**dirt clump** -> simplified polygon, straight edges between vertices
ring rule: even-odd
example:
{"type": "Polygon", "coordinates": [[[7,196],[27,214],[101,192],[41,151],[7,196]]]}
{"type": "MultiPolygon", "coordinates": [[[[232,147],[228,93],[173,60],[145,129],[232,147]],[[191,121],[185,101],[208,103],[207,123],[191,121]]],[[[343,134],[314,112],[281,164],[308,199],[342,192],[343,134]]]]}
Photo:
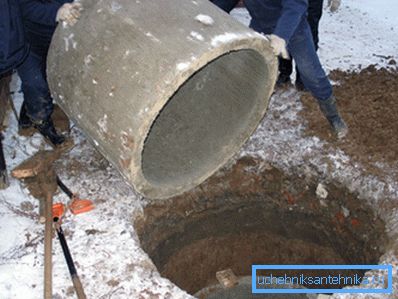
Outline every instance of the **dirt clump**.
{"type": "Polygon", "coordinates": [[[335,144],[355,160],[360,162],[366,170],[373,174],[380,175],[384,168],[384,173],[388,173],[396,178],[398,174],[398,133],[398,107],[397,103],[398,95],[398,72],[385,69],[378,69],[374,66],[370,66],[358,72],[345,72],[337,70],[330,74],[331,79],[337,83],[334,88],[339,109],[349,128],[349,133],[343,141],[336,141],[326,120],[320,112],[316,102],[308,93],[301,97],[304,108],[300,114],[307,120],[307,134],[317,136],[331,143],[335,144]]]}

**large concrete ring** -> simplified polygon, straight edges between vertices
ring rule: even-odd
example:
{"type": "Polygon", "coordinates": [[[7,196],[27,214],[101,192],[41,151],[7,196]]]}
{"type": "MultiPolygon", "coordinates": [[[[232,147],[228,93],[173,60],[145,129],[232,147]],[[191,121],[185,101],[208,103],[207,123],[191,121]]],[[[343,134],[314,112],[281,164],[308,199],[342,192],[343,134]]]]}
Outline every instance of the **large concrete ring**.
{"type": "Polygon", "coordinates": [[[149,198],[168,198],[190,189],[204,181],[235,154],[255,129],[265,113],[276,80],[277,62],[266,39],[233,19],[206,0],[188,1],[184,0],[140,1],[119,0],[115,1],[101,1],[85,0],[83,4],[84,9],[78,23],[72,27],[58,26],[51,45],[48,58],[48,78],[53,97],[68,115],[87,135],[101,152],[122,173],[138,192],[149,198]]]}

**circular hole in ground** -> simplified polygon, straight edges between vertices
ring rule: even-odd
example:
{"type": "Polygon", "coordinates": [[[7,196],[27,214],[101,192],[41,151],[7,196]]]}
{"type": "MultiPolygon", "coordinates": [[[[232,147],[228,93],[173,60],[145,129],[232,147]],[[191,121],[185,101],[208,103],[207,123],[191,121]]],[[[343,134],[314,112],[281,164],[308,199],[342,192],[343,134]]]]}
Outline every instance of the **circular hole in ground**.
{"type": "MultiPolygon", "coordinates": [[[[251,274],[251,264],[377,264],[387,242],[383,221],[376,217],[371,208],[346,189],[336,186],[333,182],[325,184],[328,194],[327,199],[319,199],[316,195],[318,181],[302,176],[291,176],[258,160],[251,158],[243,158],[230,168],[221,170],[197,188],[178,197],[148,205],[144,211],[144,216],[138,219],[135,224],[143,248],[151,258],[161,274],[191,294],[196,294],[200,298],[242,298],[237,295],[230,297],[214,296],[214,285],[219,291],[216,272],[230,268],[238,278],[243,279],[251,274]],[[213,288],[212,292],[206,291],[213,288]]],[[[365,273],[355,269],[349,274],[357,274],[361,276],[365,273]]],[[[285,295],[291,298],[305,298],[300,295],[285,295]]],[[[319,270],[312,275],[320,275],[319,270]]],[[[326,287],[336,288],[336,285],[326,287]]],[[[245,298],[251,298],[249,293],[245,298]]],[[[268,295],[263,298],[273,298],[268,295]]]]}
{"type": "Polygon", "coordinates": [[[240,50],[230,52],[212,61],[189,78],[176,92],[161,111],[151,128],[145,142],[142,157],[142,168],[145,178],[155,186],[163,187],[168,186],[177,187],[186,186],[211,173],[228,158],[237,151],[259,122],[268,102],[266,98],[272,83],[263,78],[269,78],[269,72],[267,63],[262,55],[253,50],[240,50]]]}

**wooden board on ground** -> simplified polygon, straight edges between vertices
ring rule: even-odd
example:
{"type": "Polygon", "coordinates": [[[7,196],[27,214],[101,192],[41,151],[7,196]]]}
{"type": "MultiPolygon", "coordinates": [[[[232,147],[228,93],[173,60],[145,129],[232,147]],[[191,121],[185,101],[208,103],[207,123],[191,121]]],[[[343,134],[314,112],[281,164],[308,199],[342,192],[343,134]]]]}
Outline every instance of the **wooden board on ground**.
{"type": "Polygon", "coordinates": [[[53,162],[59,158],[59,153],[54,151],[40,151],[32,157],[22,162],[22,163],[12,170],[12,176],[19,179],[23,179],[37,176],[39,174],[47,171],[47,169],[51,167],[53,162]]]}
{"type": "Polygon", "coordinates": [[[53,166],[54,161],[59,158],[61,152],[55,151],[40,151],[33,156],[23,162],[12,171],[12,176],[19,179],[23,179],[24,184],[31,195],[39,200],[39,214],[39,222],[44,223],[48,213],[45,208],[45,204],[49,197],[53,196],[57,189],[56,175],[53,166]]]}
{"type": "Polygon", "coordinates": [[[5,125],[5,121],[8,109],[9,99],[9,90],[10,76],[0,76],[0,189],[4,189],[8,187],[8,180],[6,163],[3,150],[2,137],[3,139],[2,132],[5,125]]]}
{"type": "Polygon", "coordinates": [[[11,80],[11,76],[8,76],[4,77],[0,77],[0,131],[2,130],[3,124],[9,105],[9,98],[10,94],[9,89],[9,84],[11,80]]]}

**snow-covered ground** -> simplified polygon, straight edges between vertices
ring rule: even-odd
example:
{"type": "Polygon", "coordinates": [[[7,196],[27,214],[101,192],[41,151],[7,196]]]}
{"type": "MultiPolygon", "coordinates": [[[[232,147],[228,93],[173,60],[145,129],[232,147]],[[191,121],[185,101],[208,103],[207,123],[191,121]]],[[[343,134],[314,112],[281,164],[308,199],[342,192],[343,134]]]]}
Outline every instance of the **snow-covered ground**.
{"type": "MultiPolygon", "coordinates": [[[[114,168],[104,163],[79,130],[75,128],[71,132],[76,145],[61,161],[57,168],[62,179],[83,198],[90,198],[96,203],[96,209],[86,214],[75,216],[68,213],[64,220],[63,227],[88,298],[191,298],[187,294],[159,275],[152,263],[141,248],[132,224],[132,219],[141,212],[145,201],[128,186],[114,168]],[[62,166],[74,160],[83,166],[79,172],[67,173],[62,166]]],[[[320,26],[320,57],[327,70],[340,69],[357,69],[371,64],[386,65],[388,55],[398,59],[398,0],[342,0],[342,5],[337,13],[332,14],[325,10],[320,26]]],[[[27,193],[19,181],[11,178],[9,188],[0,192],[0,298],[41,298],[43,293],[43,226],[37,222],[38,201],[27,193]]],[[[311,151],[313,157],[312,164],[317,165],[319,173],[325,171],[313,153],[322,152],[322,142],[318,139],[301,136],[301,126],[292,125],[300,106],[297,93],[290,91],[287,93],[278,93],[273,97],[268,114],[241,154],[256,155],[275,163],[279,167],[288,169],[298,163],[311,151]],[[278,120],[273,117],[273,111],[278,112],[278,120]]],[[[329,175],[345,184],[351,189],[362,193],[375,192],[374,201],[386,184],[370,178],[363,178],[357,166],[345,167],[344,161],[350,158],[338,151],[329,153],[329,159],[335,163],[334,171],[329,175]]],[[[18,136],[16,119],[10,115],[4,143],[9,171],[46,144],[38,134],[29,138],[18,136]]],[[[53,240],[53,282],[54,298],[75,298],[70,278],[58,240],[53,240]]],[[[12,86],[17,109],[23,100],[15,77],[12,86]]],[[[240,9],[233,12],[233,16],[246,23],[250,20],[245,10],[240,9]]],[[[398,187],[396,182],[389,182],[389,196],[397,198],[398,187]]],[[[67,202],[66,196],[60,193],[54,198],[54,202],[67,202]]],[[[396,231],[398,226],[389,228],[396,231]]],[[[393,257],[385,256],[386,261],[393,257]]]]}
{"type": "Polygon", "coordinates": [[[384,57],[392,56],[396,58],[398,54],[398,21],[396,17],[397,7],[398,3],[393,0],[371,1],[373,0],[342,0],[341,6],[337,13],[324,12],[323,16],[320,23],[320,45],[319,54],[324,65],[328,69],[356,69],[360,66],[365,67],[370,64],[375,64],[384,65],[385,61],[384,57]]]}

